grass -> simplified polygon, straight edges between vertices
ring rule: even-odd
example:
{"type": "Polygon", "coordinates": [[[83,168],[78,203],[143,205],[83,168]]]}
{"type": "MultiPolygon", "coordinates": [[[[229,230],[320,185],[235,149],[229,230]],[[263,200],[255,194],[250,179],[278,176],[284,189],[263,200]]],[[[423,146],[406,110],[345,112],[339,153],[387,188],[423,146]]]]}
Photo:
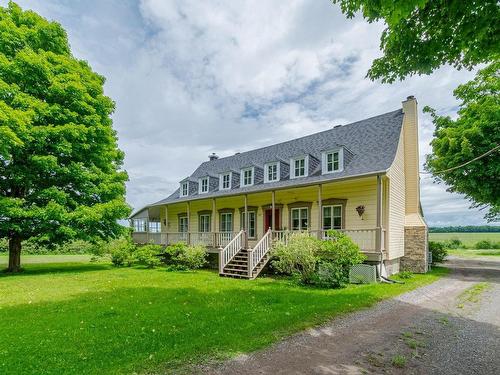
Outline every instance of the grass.
{"type": "Polygon", "coordinates": [[[25,273],[0,277],[0,374],[30,373],[43,374],[80,374],[84,373],[115,374],[139,372],[170,372],[174,369],[216,359],[223,359],[264,347],[302,329],[319,324],[337,315],[368,307],[383,299],[389,298],[432,282],[448,271],[440,267],[425,275],[417,275],[403,284],[376,284],[353,286],[338,290],[319,289],[296,286],[286,279],[260,278],[253,281],[220,278],[212,271],[184,272],[167,272],[163,269],[114,268],[106,263],[47,263],[33,262],[26,265],[25,273]]]}
{"type": "Polygon", "coordinates": [[[449,249],[448,251],[449,255],[452,255],[460,257],[495,257],[500,256],[500,249],[485,250],[465,249],[449,249]]]}
{"type": "Polygon", "coordinates": [[[391,362],[394,367],[402,368],[406,366],[407,361],[405,356],[403,355],[396,355],[392,358],[391,362]]]}
{"type": "Polygon", "coordinates": [[[495,242],[500,242],[500,232],[494,232],[492,233],[429,233],[429,240],[434,241],[444,241],[454,239],[456,238],[462,241],[463,244],[468,247],[475,245],[478,241],[487,240],[495,242]]]}
{"type": "Polygon", "coordinates": [[[458,303],[457,307],[463,308],[466,303],[477,303],[480,299],[483,292],[490,288],[490,284],[486,282],[481,282],[475,284],[471,287],[462,292],[458,297],[458,303]]]}

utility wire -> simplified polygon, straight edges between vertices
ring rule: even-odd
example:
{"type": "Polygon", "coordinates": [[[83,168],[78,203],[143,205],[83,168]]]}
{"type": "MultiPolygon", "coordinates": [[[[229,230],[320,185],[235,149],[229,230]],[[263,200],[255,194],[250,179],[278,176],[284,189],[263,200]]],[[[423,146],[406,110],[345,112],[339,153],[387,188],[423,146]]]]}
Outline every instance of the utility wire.
{"type": "Polygon", "coordinates": [[[425,174],[432,174],[436,175],[441,173],[445,173],[465,166],[473,162],[481,159],[485,157],[499,149],[500,149],[500,145],[497,145],[497,146],[483,154],[475,158],[457,166],[450,168],[434,172],[428,172],[422,171],[418,173],[425,174]]]}

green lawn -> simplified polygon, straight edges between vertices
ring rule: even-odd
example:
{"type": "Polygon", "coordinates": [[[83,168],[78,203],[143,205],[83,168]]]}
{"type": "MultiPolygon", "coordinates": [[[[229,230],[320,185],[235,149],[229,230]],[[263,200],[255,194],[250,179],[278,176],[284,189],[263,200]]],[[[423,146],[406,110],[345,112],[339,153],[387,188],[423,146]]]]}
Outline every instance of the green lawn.
{"type": "Polygon", "coordinates": [[[473,245],[482,240],[487,240],[495,242],[500,242],[500,231],[495,233],[430,233],[428,238],[432,241],[443,241],[452,239],[456,238],[461,240],[463,244],[469,247],[473,245]]]}
{"type": "Polygon", "coordinates": [[[32,373],[37,374],[78,374],[87,373],[112,374],[150,371],[167,373],[176,368],[209,360],[226,358],[242,352],[249,352],[270,344],[292,333],[320,323],[336,315],[370,306],[377,302],[434,281],[447,271],[439,268],[428,274],[415,276],[403,285],[375,285],[353,286],[340,290],[324,290],[295,286],[285,279],[261,278],[252,281],[221,278],[211,271],[187,272],[167,272],[162,269],[115,268],[105,263],[69,263],[49,264],[34,263],[26,265],[26,271],[21,275],[0,277],[0,374],[32,373]]]}

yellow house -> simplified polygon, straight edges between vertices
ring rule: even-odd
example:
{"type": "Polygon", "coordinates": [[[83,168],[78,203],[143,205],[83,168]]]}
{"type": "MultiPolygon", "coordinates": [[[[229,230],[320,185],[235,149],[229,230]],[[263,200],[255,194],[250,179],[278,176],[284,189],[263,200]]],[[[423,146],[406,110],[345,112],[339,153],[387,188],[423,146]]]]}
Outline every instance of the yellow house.
{"type": "Polygon", "coordinates": [[[407,269],[416,272],[427,272],[427,229],[420,206],[417,100],[409,96],[400,109],[364,120],[278,144],[222,158],[213,154],[188,177],[181,181],[178,189],[171,195],[136,212],[130,217],[135,242],[165,244],[180,242],[205,245],[210,251],[219,254],[219,274],[254,278],[266,264],[273,241],[286,239],[291,232],[304,231],[320,238],[326,238],[326,230],[333,229],[343,231],[353,239],[368,257],[368,261],[379,265],[379,272],[391,274],[407,269]]]}

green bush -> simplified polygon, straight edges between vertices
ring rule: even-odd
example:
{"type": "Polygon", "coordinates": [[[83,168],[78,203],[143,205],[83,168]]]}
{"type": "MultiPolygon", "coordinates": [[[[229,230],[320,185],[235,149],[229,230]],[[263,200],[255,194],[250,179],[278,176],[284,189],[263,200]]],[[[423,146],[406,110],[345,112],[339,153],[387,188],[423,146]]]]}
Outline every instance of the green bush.
{"type": "Polygon", "coordinates": [[[429,250],[432,254],[432,262],[435,263],[439,263],[443,262],[448,254],[448,251],[445,246],[442,242],[429,241],[429,250]]]}
{"type": "Polygon", "coordinates": [[[193,270],[201,268],[206,264],[208,255],[205,247],[201,245],[189,246],[183,243],[178,243],[166,247],[164,253],[164,261],[167,265],[169,270],[193,270]]]}
{"type": "Polygon", "coordinates": [[[358,245],[352,241],[350,237],[343,233],[333,230],[326,232],[329,240],[321,241],[321,245],[319,254],[319,264],[322,271],[317,274],[321,276],[319,282],[322,286],[337,287],[341,287],[345,285],[349,282],[349,273],[350,269],[353,265],[361,263],[366,260],[366,256],[361,252],[358,245]],[[328,271],[328,278],[324,273],[328,271]]]}
{"type": "Polygon", "coordinates": [[[282,274],[296,276],[302,283],[309,284],[313,283],[316,278],[315,276],[318,259],[316,255],[320,251],[321,241],[312,237],[307,234],[299,233],[293,233],[290,236],[287,244],[281,242],[277,244],[273,250],[273,257],[276,257],[272,262],[273,268],[282,274]]]}
{"type": "Polygon", "coordinates": [[[413,277],[413,273],[409,271],[402,271],[398,273],[399,278],[404,279],[409,279],[413,277]]]}
{"type": "Polygon", "coordinates": [[[457,238],[453,238],[447,241],[444,241],[444,244],[445,248],[452,249],[456,249],[463,248],[465,247],[461,240],[457,238]]]}
{"type": "MultiPolygon", "coordinates": [[[[22,242],[22,253],[26,255],[35,255],[58,254],[95,254],[99,250],[99,246],[83,240],[77,240],[54,246],[50,246],[38,241],[34,238],[22,242]]],[[[4,253],[8,252],[8,242],[5,238],[0,240],[0,253],[4,253]]]]}
{"type": "Polygon", "coordinates": [[[476,249],[499,249],[500,247],[500,242],[495,242],[487,240],[483,240],[478,242],[474,245],[475,250],[476,249]]]}
{"type": "Polygon", "coordinates": [[[361,253],[359,247],[345,234],[335,231],[329,231],[328,235],[330,239],[325,241],[321,241],[306,234],[296,233],[291,235],[288,244],[279,243],[273,251],[273,257],[272,266],[280,273],[297,277],[303,284],[313,284],[324,287],[341,287],[348,283],[349,279],[349,271],[352,265],[361,263],[366,259],[365,255],[361,253]]]}
{"type": "Polygon", "coordinates": [[[158,266],[162,263],[158,255],[163,253],[163,248],[161,245],[150,244],[137,247],[133,255],[133,262],[137,264],[145,266],[148,268],[153,268],[158,266]]]}
{"type": "Polygon", "coordinates": [[[135,246],[132,242],[130,238],[126,237],[114,240],[107,243],[102,244],[101,247],[103,252],[110,255],[111,261],[115,266],[132,265],[133,261],[133,254],[135,250],[135,246]]]}

